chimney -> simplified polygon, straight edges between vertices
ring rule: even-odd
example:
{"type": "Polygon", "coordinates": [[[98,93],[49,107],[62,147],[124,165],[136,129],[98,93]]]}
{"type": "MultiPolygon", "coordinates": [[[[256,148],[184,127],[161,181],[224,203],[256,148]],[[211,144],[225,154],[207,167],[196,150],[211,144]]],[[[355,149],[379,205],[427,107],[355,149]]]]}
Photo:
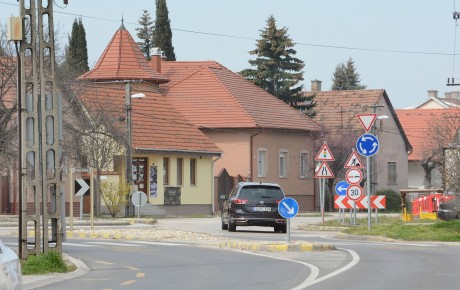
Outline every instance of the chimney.
{"type": "Polygon", "coordinates": [[[313,92],[317,92],[321,91],[321,85],[322,81],[316,79],[311,81],[311,91],[313,92]]]}
{"type": "Polygon", "coordinates": [[[156,72],[161,73],[161,61],[164,52],[162,52],[160,48],[156,47],[155,47],[150,50],[151,59],[151,66],[156,72]]]}
{"type": "Polygon", "coordinates": [[[436,90],[428,90],[428,98],[433,98],[431,97],[437,98],[438,96],[438,91],[436,90]]]}

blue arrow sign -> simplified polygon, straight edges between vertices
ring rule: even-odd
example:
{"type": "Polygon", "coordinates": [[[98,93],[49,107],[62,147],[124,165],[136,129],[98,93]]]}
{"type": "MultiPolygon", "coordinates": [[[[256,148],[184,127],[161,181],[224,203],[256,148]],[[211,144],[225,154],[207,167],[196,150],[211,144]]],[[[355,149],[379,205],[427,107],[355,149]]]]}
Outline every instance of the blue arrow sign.
{"type": "Polygon", "coordinates": [[[362,155],[367,157],[376,154],[379,148],[379,142],[376,136],[375,136],[371,134],[362,134],[358,139],[356,143],[356,146],[358,153],[362,155]]]}
{"type": "Polygon", "coordinates": [[[278,205],[278,211],[280,215],[284,218],[289,219],[295,216],[298,212],[299,208],[298,204],[296,200],[292,198],[283,198],[278,205]]]}
{"type": "Polygon", "coordinates": [[[345,181],[341,181],[336,184],[335,189],[336,193],[340,196],[346,195],[347,188],[349,187],[349,183],[345,181]]]}

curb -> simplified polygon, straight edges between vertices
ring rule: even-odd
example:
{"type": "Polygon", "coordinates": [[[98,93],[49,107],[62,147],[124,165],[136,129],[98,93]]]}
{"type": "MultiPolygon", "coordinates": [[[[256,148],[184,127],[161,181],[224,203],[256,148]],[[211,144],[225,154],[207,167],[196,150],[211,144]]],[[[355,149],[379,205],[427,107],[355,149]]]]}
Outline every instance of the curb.
{"type": "Polygon", "coordinates": [[[329,251],[336,250],[336,246],[329,244],[317,243],[299,242],[287,243],[285,242],[273,243],[253,242],[237,241],[225,241],[218,243],[218,248],[226,248],[242,250],[249,251],[255,251],[278,252],[295,252],[318,251],[329,251]]]}
{"type": "Polygon", "coordinates": [[[301,224],[303,225],[299,225],[298,228],[299,230],[314,231],[336,231],[340,232],[348,228],[346,227],[341,227],[327,226],[309,225],[301,224]]]}
{"type": "Polygon", "coordinates": [[[124,234],[118,233],[112,234],[114,233],[101,233],[86,231],[84,232],[76,230],[78,231],[66,231],[66,238],[73,239],[71,238],[92,239],[112,239],[127,240],[131,240],[135,239],[135,236],[131,235],[124,234]]]}

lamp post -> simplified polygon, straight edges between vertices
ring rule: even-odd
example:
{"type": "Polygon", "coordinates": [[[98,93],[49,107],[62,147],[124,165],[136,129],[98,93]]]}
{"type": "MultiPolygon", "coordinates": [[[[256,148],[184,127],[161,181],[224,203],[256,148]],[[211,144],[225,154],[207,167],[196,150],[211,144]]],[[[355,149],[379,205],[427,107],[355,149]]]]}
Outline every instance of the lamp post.
{"type": "Polygon", "coordinates": [[[130,216],[134,214],[134,208],[131,213],[131,209],[129,196],[131,196],[133,187],[132,168],[132,121],[131,116],[132,106],[131,99],[136,98],[142,98],[146,95],[142,93],[138,93],[131,96],[131,82],[126,80],[125,91],[125,95],[126,117],[127,133],[126,164],[126,182],[128,183],[130,192],[128,197],[128,201],[125,208],[125,216],[130,216]]]}

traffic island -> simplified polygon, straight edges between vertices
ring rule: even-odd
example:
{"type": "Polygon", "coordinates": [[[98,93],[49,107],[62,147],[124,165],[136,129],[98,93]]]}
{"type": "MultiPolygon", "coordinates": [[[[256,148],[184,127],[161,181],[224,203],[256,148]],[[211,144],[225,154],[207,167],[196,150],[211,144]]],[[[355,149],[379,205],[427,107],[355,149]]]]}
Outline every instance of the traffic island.
{"type": "Polygon", "coordinates": [[[330,244],[322,243],[296,242],[289,243],[283,242],[279,242],[275,243],[271,242],[259,242],[237,241],[223,241],[218,244],[219,248],[225,248],[242,250],[249,251],[284,252],[288,251],[293,252],[320,251],[327,251],[336,250],[335,246],[330,244]]]}

